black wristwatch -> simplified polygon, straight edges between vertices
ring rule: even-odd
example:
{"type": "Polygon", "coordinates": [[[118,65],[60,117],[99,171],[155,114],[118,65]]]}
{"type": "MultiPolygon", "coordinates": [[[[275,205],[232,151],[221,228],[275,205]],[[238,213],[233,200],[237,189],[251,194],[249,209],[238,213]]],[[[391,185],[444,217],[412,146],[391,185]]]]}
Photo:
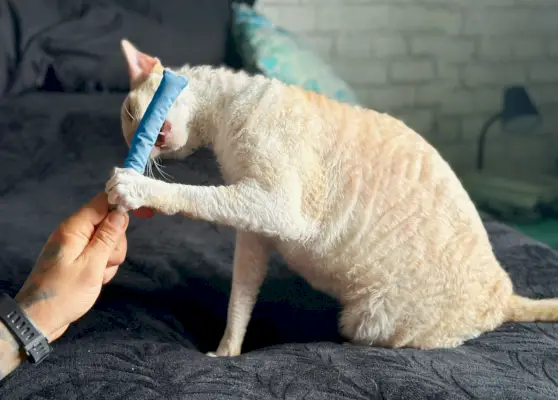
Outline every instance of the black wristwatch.
{"type": "Polygon", "coordinates": [[[5,294],[0,294],[0,319],[12,333],[23,349],[31,363],[38,364],[43,360],[51,353],[52,349],[47,339],[28,317],[15,300],[5,294]]]}

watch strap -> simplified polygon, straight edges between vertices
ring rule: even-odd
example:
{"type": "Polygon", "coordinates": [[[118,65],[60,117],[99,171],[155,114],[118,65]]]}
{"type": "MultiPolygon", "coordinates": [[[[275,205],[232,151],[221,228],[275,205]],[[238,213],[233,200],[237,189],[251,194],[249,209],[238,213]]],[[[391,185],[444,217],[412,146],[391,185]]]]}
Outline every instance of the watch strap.
{"type": "Polygon", "coordinates": [[[5,324],[7,328],[16,338],[20,345],[24,350],[27,355],[30,362],[37,364],[46,358],[52,349],[47,339],[28,317],[15,300],[5,294],[0,294],[0,320],[5,324]]]}

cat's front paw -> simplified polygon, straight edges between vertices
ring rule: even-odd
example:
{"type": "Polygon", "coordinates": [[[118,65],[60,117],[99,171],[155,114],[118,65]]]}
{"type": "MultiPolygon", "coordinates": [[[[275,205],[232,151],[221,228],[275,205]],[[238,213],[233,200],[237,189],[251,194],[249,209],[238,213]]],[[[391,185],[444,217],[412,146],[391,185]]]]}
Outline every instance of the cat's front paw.
{"type": "Polygon", "coordinates": [[[206,355],[210,357],[235,357],[240,355],[240,351],[238,351],[231,349],[226,349],[224,350],[217,350],[214,352],[207,352],[206,355]]]}
{"type": "Polygon", "coordinates": [[[228,343],[229,342],[225,340],[225,344],[220,344],[217,350],[213,352],[209,352],[205,354],[208,356],[213,357],[233,357],[238,356],[242,353],[241,352],[240,346],[235,345],[232,343],[228,343]]]}
{"type": "Polygon", "coordinates": [[[146,177],[134,170],[129,168],[115,168],[112,177],[107,183],[105,189],[108,196],[109,204],[117,205],[119,210],[125,212],[139,208],[147,205],[148,194],[152,183],[152,179],[146,177]]]}

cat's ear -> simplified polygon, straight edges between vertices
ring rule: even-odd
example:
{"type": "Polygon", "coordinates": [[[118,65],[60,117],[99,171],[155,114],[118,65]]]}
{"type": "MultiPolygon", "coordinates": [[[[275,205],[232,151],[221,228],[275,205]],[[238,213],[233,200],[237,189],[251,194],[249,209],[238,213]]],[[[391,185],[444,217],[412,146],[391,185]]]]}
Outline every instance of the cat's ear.
{"type": "Polygon", "coordinates": [[[148,75],[157,67],[161,67],[160,60],[141,52],[127,40],[121,40],[121,47],[127,63],[131,86],[133,86],[147,78],[148,75]]]}

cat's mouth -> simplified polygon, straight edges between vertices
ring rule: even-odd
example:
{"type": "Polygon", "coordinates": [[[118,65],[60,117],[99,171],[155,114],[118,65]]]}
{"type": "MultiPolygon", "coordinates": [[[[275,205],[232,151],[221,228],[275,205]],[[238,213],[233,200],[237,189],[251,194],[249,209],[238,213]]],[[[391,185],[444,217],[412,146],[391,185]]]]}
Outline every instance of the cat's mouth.
{"type": "Polygon", "coordinates": [[[158,136],[155,143],[155,147],[159,147],[162,148],[166,146],[165,142],[165,138],[166,134],[162,132],[158,135],[158,136]]]}
{"type": "Polygon", "coordinates": [[[172,127],[171,123],[169,121],[165,120],[160,130],[160,132],[157,138],[155,143],[155,147],[163,148],[167,147],[166,140],[168,135],[171,133],[172,127]]]}

